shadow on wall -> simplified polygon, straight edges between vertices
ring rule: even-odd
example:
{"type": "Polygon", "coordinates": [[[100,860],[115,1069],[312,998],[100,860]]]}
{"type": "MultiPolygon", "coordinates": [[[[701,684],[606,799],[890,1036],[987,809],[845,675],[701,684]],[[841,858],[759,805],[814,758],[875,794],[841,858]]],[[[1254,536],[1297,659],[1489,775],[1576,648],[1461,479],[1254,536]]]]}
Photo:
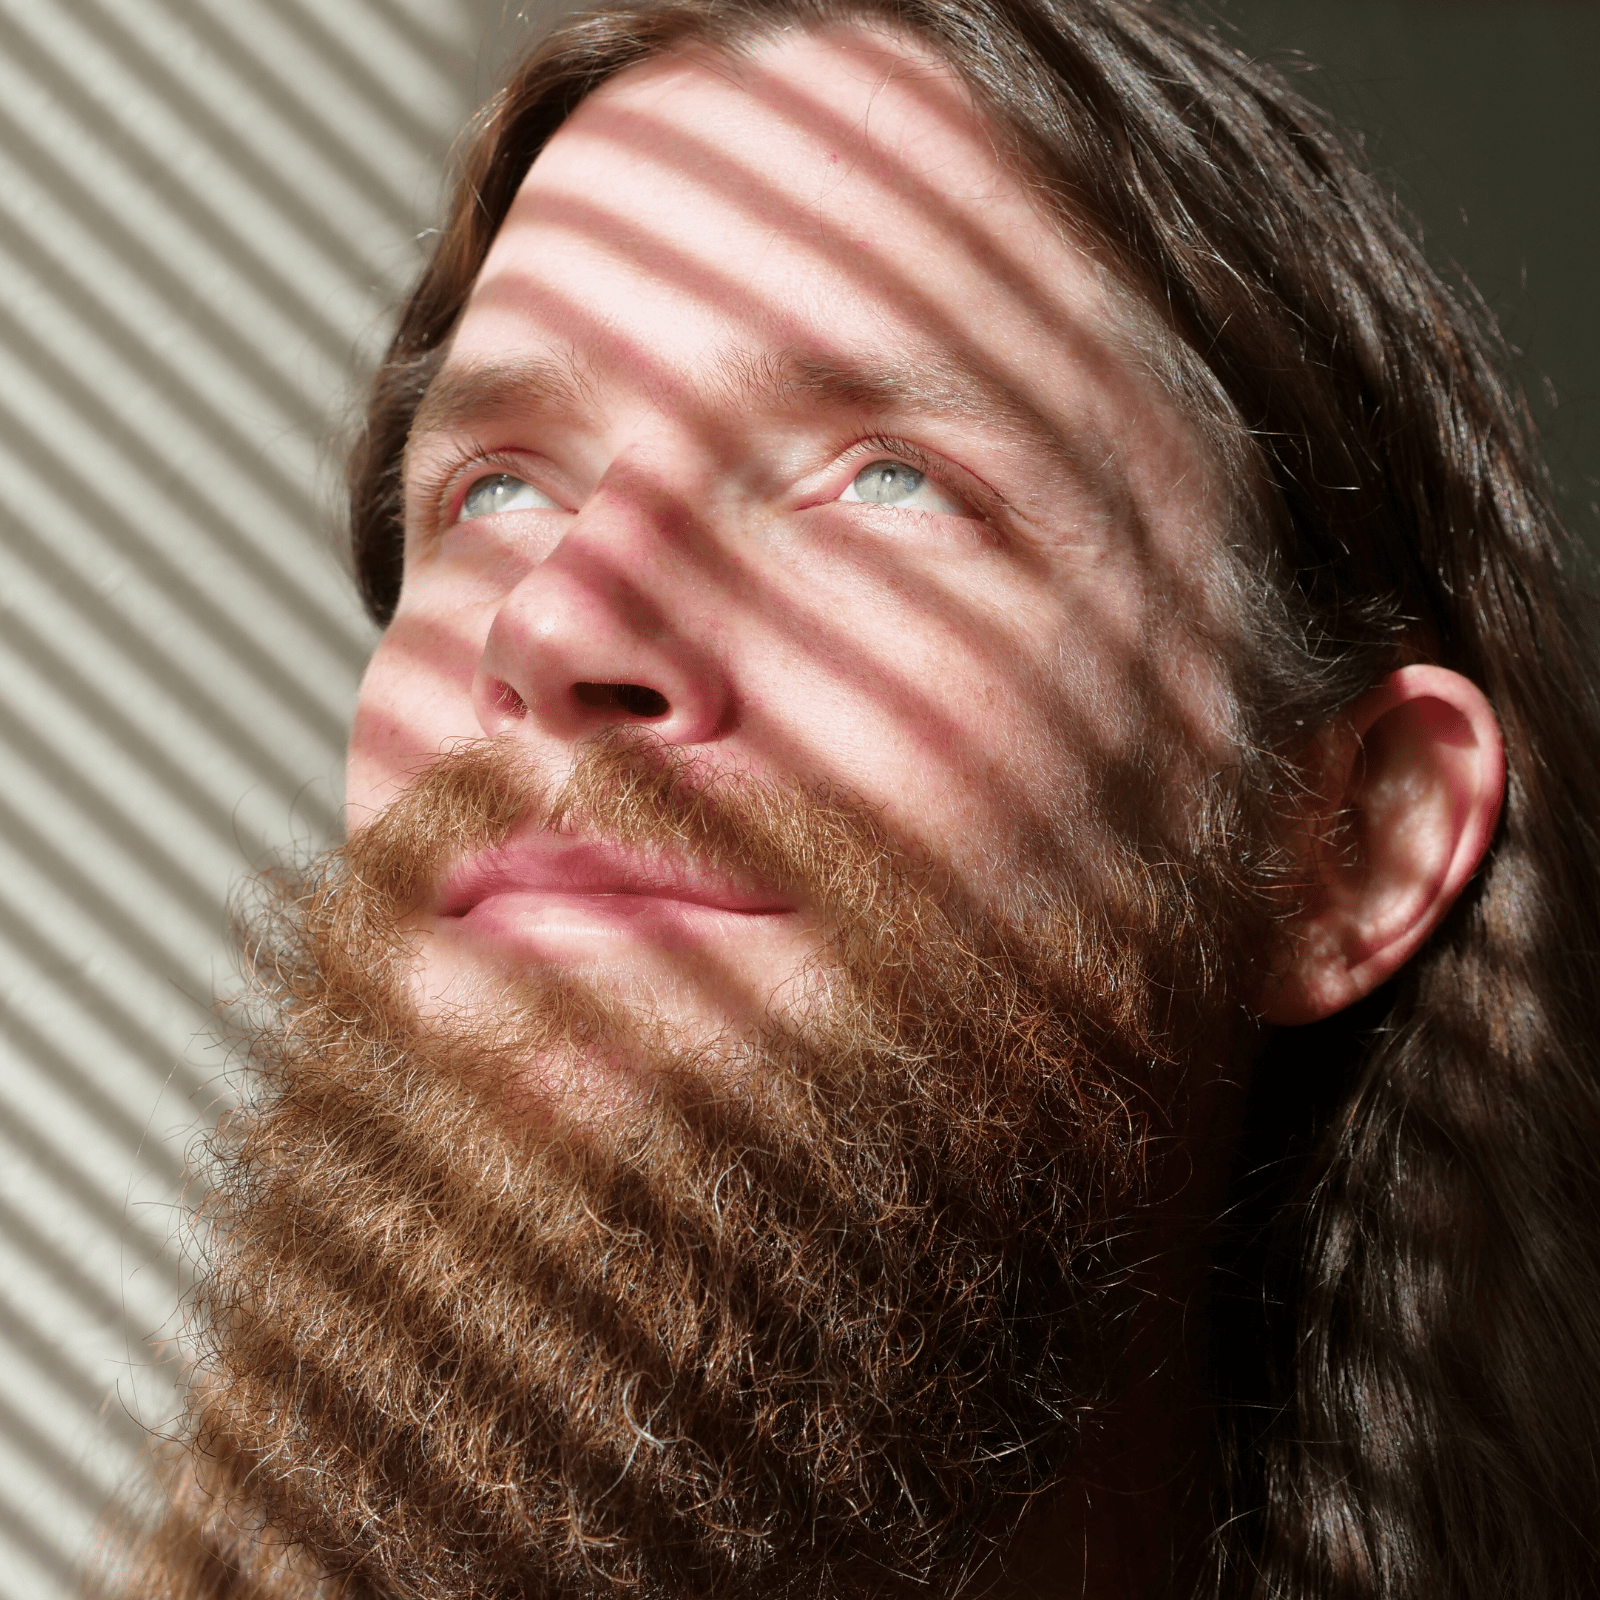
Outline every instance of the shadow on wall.
{"type": "Polygon", "coordinates": [[[381,347],[390,307],[420,263],[418,235],[435,221],[444,153],[524,26],[510,6],[459,0],[29,0],[0,8],[0,1051],[0,1600],[64,1596],[103,1502],[134,1470],[144,1431],[172,1411],[171,1370],[151,1360],[147,1342],[169,1330],[184,1276],[174,1247],[186,1147],[221,1093],[219,1056],[209,1045],[211,995],[228,984],[224,904],[243,867],[328,841],[339,828],[339,774],[349,703],[371,639],[336,554],[331,443],[357,372],[381,347]]]}

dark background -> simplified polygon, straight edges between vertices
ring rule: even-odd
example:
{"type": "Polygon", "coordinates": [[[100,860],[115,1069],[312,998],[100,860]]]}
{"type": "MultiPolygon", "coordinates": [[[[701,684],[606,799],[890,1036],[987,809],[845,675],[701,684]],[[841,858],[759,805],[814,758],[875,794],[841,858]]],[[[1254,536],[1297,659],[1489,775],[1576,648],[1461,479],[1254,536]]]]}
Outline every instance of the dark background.
{"type": "Polygon", "coordinates": [[[1498,319],[1543,435],[1569,526],[1600,556],[1600,195],[1600,4],[1575,0],[1214,0],[1207,13],[1250,54],[1267,57],[1291,72],[1299,88],[1363,135],[1371,162],[1418,221],[1430,258],[1451,283],[1467,278],[1498,319]]]}

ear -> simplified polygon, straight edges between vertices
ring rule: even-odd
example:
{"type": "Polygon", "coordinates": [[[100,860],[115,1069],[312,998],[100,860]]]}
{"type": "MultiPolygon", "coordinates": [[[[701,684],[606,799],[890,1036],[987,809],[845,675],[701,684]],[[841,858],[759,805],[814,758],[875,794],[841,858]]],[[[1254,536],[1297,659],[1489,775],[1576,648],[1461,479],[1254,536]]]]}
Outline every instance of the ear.
{"type": "Polygon", "coordinates": [[[1304,912],[1288,927],[1288,955],[1266,989],[1260,1015],[1268,1023],[1299,1024],[1330,1016],[1374,990],[1411,958],[1441,921],[1480,864],[1496,828],[1504,791],[1505,763],[1499,727],[1485,696],[1469,679],[1435,665],[1410,665],[1395,672],[1355,703],[1322,743],[1318,816],[1312,821],[1310,855],[1314,879],[1304,912]]]}

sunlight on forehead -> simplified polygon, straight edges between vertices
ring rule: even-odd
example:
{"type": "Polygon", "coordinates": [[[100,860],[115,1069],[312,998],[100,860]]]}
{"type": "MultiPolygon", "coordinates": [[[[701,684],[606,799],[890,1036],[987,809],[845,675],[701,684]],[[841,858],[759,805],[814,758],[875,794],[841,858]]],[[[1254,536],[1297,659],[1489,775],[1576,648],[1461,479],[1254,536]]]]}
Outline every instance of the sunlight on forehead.
{"type": "Polygon", "coordinates": [[[1038,382],[1037,343],[1047,327],[1058,341],[1078,329],[1074,366],[1105,379],[1103,340],[1119,319],[1097,271],[998,164],[988,134],[972,115],[958,116],[948,75],[887,51],[887,43],[803,38],[783,41],[734,64],[681,57],[633,70],[586,100],[536,161],[486,263],[457,346],[487,359],[531,317],[557,330],[565,319],[562,290],[584,306],[632,301],[658,309],[649,348],[672,363],[712,347],[750,343],[854,353],[865,343],[939,347],[970,366],[986,365],[1021,392],[1038,382]],[[526,275],[529,260],[541,263],[537,281],[526,275]]]}
{"type": "Polygon", "coordinates": [[[489,255],[453,345],[449,366],[488,368],[575,351],[598,387],[630,396],[634,416],[680,408],[699,417],[730,396],[728,365],[741,361],[759,375],[774,358],[893,378],[863,380],[918,412],[972,417],[1047,449],[1107,504],[1131,504],[1142,478],[1156,491],[1189,475],[1196,455],[1178,408],[1137,352],[1146,341],[1127,298],[997,158],[992,137],[948,72],[885,37],[787,35],[735,60],[692,53],[631,69],[585,100],[536,160],[489,255]]]}

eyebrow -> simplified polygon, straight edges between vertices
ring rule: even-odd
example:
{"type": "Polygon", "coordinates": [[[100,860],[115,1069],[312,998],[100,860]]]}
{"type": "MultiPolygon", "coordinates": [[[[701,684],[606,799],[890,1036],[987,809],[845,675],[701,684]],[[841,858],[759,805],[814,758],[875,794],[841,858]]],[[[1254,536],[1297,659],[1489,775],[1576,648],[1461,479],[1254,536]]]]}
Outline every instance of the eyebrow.
{"type": "Polygon", "coordinates": [[[755,355],[733,350],[717,362],[717,372],[729,400],[755,411],[780,411],[802,400],[818,402],[833,408],[875,411],[909,410],[930,411],[987,420],[1009,409],[1012,398],[958,371],[922,361],[915,372],[846,362],[828,357],[785,351],[755,355]]]}
{"type": "Polygon", "coordinates": [[[447,367],[430,382],[411,421],[410,436],[456,431],[477,421],[512,412],[582,405],[590,386],[576,357],[569,353],[563,357],[528,357],[452,369],[447,367]]]}
{"type": "Polygon", "coordinates": [[[959,418],[988,426],[1021,442],[1063,457],[1082,474],[1098,478],[1100,468],[1040,410],[1001,382],[954,363],[919,357],[914,368],[894,368],[845,362],[830,357],[784,351],[756,356],[732,351],[718,362],[719,373],[730,399],[756,411],[781,411],[803,399],[839,410],[917,413],[959,418]]]}
{"type": "MultiPolygon", "coordinates": [[[[749,413],[780,414],[803,401],[839,411],[919,414],[967,419],[1062,460],[1079,477],[1106,491],[1107,452],[1094,457],[1035,406],[1000,381],[954,363],[919,357],[914,367],[898,368],[791,350],[759,351],[737,349],[725,352],[712,365],[712,384],[702,404],[722,403],[749,413]]],[[[442,370],[427,387],[413,419],[405,455],[422,436],[458,431],[502,416],[587,407],[596,388],[590,372],[574,352],[517,359],[442,370]]]]}

